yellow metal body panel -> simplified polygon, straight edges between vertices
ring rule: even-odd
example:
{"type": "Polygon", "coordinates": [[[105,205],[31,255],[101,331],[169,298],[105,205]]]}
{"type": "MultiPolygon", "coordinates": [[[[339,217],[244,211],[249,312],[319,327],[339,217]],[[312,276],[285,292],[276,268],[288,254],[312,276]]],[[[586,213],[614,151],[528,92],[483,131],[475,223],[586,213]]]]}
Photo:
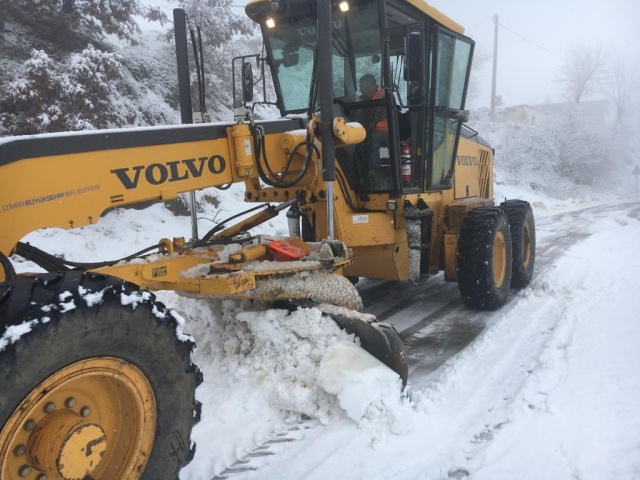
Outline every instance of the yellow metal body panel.
{"type": "Polygon", "coordinates": [[[448,210],[448,224],[450,232],[459,232],[463,222],[469,211],[476,208],[493,205],[493,201],[490,199],[485,199],[474,197],[455,201],[455,202],[449,205],[448,210]]]}
{"type": "Polygon", "coordinates": [[[448,233],[444,235],[445,258],[444,273],[444,277],[445,281],[457,281],[457,249],[459,237],[459,233],[448,233]]]}
{"type": "Polygon", "coordinates": [[[397,215],[393,215],[385,212],[359,213],[346,214],[340,211],[340,216],[336,216],[340,225],[340,238],[351,247],[384,245],[395,244],[403,240],[403,230],[396,228],[396,222],[400,220],[397,215]]]}
{"type": "Polygon", "coordinates": [[[470,197],[493,198],[493,153],[489,148],[470,139],[460,138],[455,165],[455,198],[460,199],[470,197]]]}
{"type": "Polygon", "coordinates": [[[227,138],[215,140],[99,151],[24,159],[0,167],[3,184],[0,194],[0,252],[8,255],[20,239],[32,231],[43,227],[73,228],[96,223],[101,214],[108,208],[150,200],[167,200],[176,197],[178,193],[231,183],[235,180],[229,165],[231,156],[227,138]]]}
{"type": "Polygon", "coordinates": [[[454,169],[455,169],[455,195],[456,199],[479,196],[480,192],[479,181],[480,174],[479,163],[479,150],[478,143],[462,138],[459,143],[454,169]]]}
{"type": "Polygon", "coordinates": [[[388,244],[376,246],[353,247],[354,257],[354,262],[344,270],[344,274],[348,276],[360,277],[379,278],[394,280],[406,280],[408,276],[408,248],[406,240],[404,242],[396,244],[388,244]]]}
{"type": "Polygon", "coordinates": [[[433,7],[423,0],[408,0],[406,1],[432,18],[437,22],[450,29],[458,33],[463,34],[465,29],[459,24],[435,8],[433,7]]]}

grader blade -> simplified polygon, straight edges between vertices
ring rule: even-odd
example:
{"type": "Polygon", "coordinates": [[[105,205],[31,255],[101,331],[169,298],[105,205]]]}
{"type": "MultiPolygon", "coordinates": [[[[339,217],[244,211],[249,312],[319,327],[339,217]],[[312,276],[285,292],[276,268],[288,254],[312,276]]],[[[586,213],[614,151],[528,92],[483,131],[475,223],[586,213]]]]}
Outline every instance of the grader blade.
{"type": "Polygon", "coordinates": [[[360,339],[360,347],[399,375],[402,381],[403,389],[406,385],[408,377],[408,366],[405,356],[405,347],[396,330],[392,325],[378,322],[374,315],[361,313],[330,305],[317,305],[318,308],[329,316],[344,330],[355,335],[360,339]]]}

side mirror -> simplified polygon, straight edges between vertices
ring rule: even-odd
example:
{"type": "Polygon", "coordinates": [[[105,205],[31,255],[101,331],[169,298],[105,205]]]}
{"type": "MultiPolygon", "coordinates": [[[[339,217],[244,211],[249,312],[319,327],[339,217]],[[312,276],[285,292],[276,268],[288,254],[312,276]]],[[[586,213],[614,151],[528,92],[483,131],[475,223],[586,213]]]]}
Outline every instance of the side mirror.
{"type": "Polygon", "coordinates": [[[282,60],[282,64],[286,67],[296,66],[299,62],[299,53],[297,52],[293,52],[291,53],[285,53],[282,60]]]}
{"type": "Polygon", "coordinates": [[[245,103],[249,102],[253,100],[253,90],[254,82],[251,63],[247,62],[244,62],[242,68],[242,80],[243,102],[245,103]]]}

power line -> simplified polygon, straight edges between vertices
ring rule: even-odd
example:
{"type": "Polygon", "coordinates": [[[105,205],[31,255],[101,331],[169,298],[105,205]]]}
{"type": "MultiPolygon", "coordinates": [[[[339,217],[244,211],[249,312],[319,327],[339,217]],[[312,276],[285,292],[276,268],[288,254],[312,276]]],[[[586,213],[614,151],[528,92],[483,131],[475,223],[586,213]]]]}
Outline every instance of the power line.
{"type": "Polygon", "coordinates": [[[476,27],[484,24],[488,22],[492,21],[492,18],[490,17],[486,19],[473,25],[469,27],[465,27],[465,32],[472,29],[476,27]]]}
{"type": "Polygon", "coordinates": [[[563,55],[561,55],[545,48],[531,41],[514,31],[509,28],[505,25],[501,23],[499,23],[499,25],[514,35],[539,49],[556,56],[562,58],[567,58],[563,55]]]}

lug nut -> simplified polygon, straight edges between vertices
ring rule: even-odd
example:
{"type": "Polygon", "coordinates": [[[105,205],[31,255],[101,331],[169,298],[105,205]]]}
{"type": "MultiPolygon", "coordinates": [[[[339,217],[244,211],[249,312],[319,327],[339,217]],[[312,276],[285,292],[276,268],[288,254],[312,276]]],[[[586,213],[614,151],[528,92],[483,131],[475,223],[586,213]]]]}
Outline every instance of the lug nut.
{"type": "Polygon", "coordinates": [[[65,406],[68,408],[74,408],[77,404],[76,398],[70,397],[65,400],[65,406]]]}
{"type": "Polygon", "coordinates": [[[46,403],[43,409],[45,413],[49,414],[54,412],[56,409],[56,407],[54,403],[53,402],[50,402],[46,403]]]}
{"type": "Polygon", "coordinates": [[[36,422],[32,419],[30,419],[26,421],[23,427],[26,431],[32,431],[35,429],[36,425],[36,422]]]}
{"type": "Polygon", "coordinates": [[[15,456],[20,456],[25,455],[26,451],[26,449],[25,445],[21,444],[15,447],[13,452],[15,456]]]}
{"type": "Polygon", "coordinates": [[[21,466],[18,472],[19,476],[24,478],[25,477],[29,476],[31,474],[31,470],[30,466],[25,464],[26,465],[21,466]]]}
{"type": "Polygon", "coordinates": [[[89,407],[85,406],[80,411],[80,415],[83,417],[87,417],[91,414],[91,410],[89,407]]]}

